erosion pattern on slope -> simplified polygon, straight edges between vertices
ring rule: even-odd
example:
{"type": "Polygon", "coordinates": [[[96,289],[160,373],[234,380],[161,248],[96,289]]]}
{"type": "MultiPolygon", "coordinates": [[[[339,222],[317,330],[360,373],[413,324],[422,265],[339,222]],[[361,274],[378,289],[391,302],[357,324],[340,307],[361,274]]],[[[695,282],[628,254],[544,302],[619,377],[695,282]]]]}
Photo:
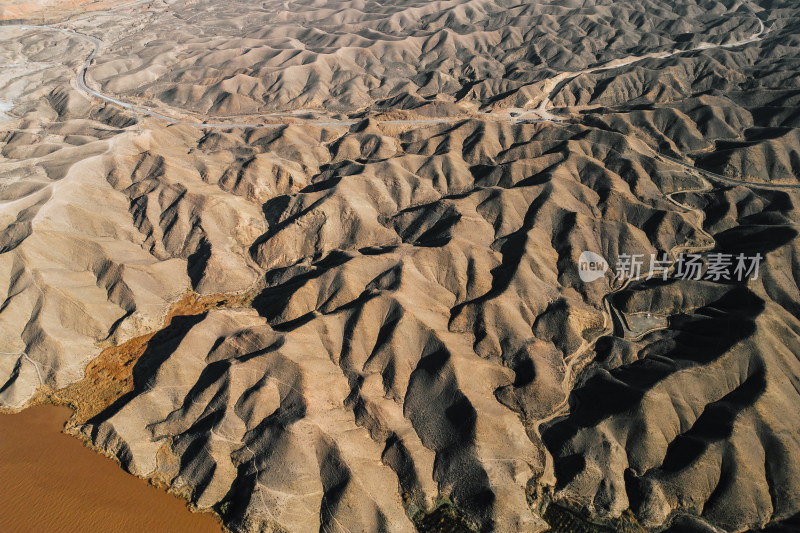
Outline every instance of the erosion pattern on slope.
{"type": "MultiPolygon", "coordinates": [[[[797,32],[790,12],[779,13],[769,40],[754,49],[700,52],[687,59],[760,74],[762,88],[719,69],[686,68],[687,92],[677,101],[647,101],[645,85],[671,64],[625,67],[639,100],[627,106],[621,93],[606,107],[587,109],[571,127],[467,121],[394,133],[368,120],[351,129],[287,127],[271,131],[204,132],[194,128],[143,122],[88,100],[65,83],[73,73],[50,62],[61,54],[82,63],[87,44],[63,35],[18,37],[0,52],[30,67],[3,89],[20,95],[3,135],[3,278],[0,331],[11,355],[2,355],[2,406],[20,407],[44,384],[57,389],[80,378],[85,366],[102,348],[158,327],[170,303],[190,288],[205,294],[255,289],[258,294],[249,308],[214,310],[172,321],[133,366],[133,389],[79,430],[136,474],[160,479],[204,508],[217,508],[234,530],[413,530],[412,517],[448,497],[475,528],[515,531],[547,528],[530,503],[543,494],[594,520],[611,521],[629,507],[646,528],[702,532],[709,524],[737,531],[798,514],[797,383],[797,194],[726,185],[711,192],[679,195],[679,206],[664,197],[674,190],[703,190],[702,178],[669,161],[652,158],[650,148],[701,162],[762,128],[796,129],[797,88],[781,70],[797,32]],[[576,269],[579,252],[591,249],[612,260],[621,253],[656,253],[705,240],[712,233],[719,251],[767,254],[759,281],[747,285],[696,283],[636,284],[613,298],[622,312],[650,311],[672,317],[670,328],[631,342],[608,335],[588,346],[605,328],[603,297],[612,289],[611,274],[591,284],[580,283],[576,269]],[[705,75],[726,85],[715,91],[695,80],[705,75]]],[[[796,150],[787,136],[770,145],[790,162],[796,150]]],[[[790,184],[791,174],[760,178],[790,184]]]]}
{"type": "MultiPolygon", "coordinates": [[[[620,135],[542,126],[508,126],[470,122],[455,127],[411,132],[396,139],[385,139],[368,125],[328,144],[329,159],[307,186],[264,203],[269,229],[251,248],[252,255],[267,271],[266,288],[254,302],[255,310],[212,312],[172,346],[153,348],[134,393],[85,428],[95,441],[114,451],[136,473],[160,476],[193,489],[201,507],[228,500],[231,520],[244,528],[263,520],[299,530],[341,524],[348,529],[369,528],[378,515],[393,525],[403,506],[429,509],[441,492],[450,496],[477,524],[515,531],[536,523],[525,502],[527,483],[547,474],[534,426],[564,401],[565,360],[604,324],[599,304],[610,280],[588,287],[577,282],[575,267],[580,250],[595,249],[612,258],[620,249],[648,254],[702,239],[694,217],[664,200],[661,191],[697,187],[697,179],[672,166],[639,156],[620,135]],[[385,483],[400,483],[399,493],[374,490],[385,483]],[[182,457],[192,465],[158,460],[161,455],[182,457]],[[348,144],[359,150],[339,159],[348,144]]],[[[771,298],[728,296],[726,287],[691,287],[676,294],[695,294],[696,301],[677,301],[666,314],[682,315],[709,306],[736,318],[744,346],[718,345],[718,335],[732,343],[729,318],[693,316],[669,331],[674,342],[648,336],[647,364],[640,370],[631,356],[618,364],[634,390],[673,378],[662,402],[691,390],[694,405],[678,412],[672,436],[659,406],[641,414],[644,435],[653,423],[664,433],[663,448],[692,426],[704,408],[743,386],[750,395],[732,397],[746,407],[764,395],[767,367],[777,374],[773,387],[794,379],[790,344],[783,353],[759,355],[795,326],[790,312],[797,285],[781,279],[765,290],[771,298]],[[758,304],[773,299],[771,319],[758,304]],[[739,363],[712,364],[722,355],[739,363]]],[[[591,484],[585,477],[611,481],[628,467],[644,475],[637,449],[595,457],[605,417],[616,428],[614,397],[624,404],[624,390],[601,390],[544,433],[556,460],[555,482],[564,497],[590,497],[593,515],[614,515],[632,506],[645,524],[657,527],[676,509],[723,525],[755,524],[793,512],[795,488],[773,473],[793,468],[796,444],[778,438],[797,421],[765,415],[762,432],[749,438],[748,449],[779,440],[786,449],[761,477],[745,476],[749,484],[719,498],[690,460],[674,469],[684,476],[662,500],[647,499],[653,483],[624,483],[618,491],[591,484]],[[697,502],[717,499],[729,507],[756,500],[757,514],[716,512],[680,503],[690,487],[699,485],[697,502]],[[580,437],[587,450],[555,437],[584,407],[601,411],[580,437]],[[771,506],[752,498],[776,485],[788,492],[771,506]],[[586,470],[570,482],[569,460],[585,456],[586,470]]],[[[720,207],[739,209],[774,232],[794,218],[793,199],[782,192],[771,197],[736,189],[718,201],[720,207]]],[[[721,243],[728,228],[745,225],[736,211],[708,221],[721,243]]],[[[244,145],[280,153],[281,134],[264,140],[250,133],[244,145]]],[[[230,149],[234,135],[206,134],[201,150],[230,149]]],[[[650,461],[665,461],[666,450],[641,438],[650,461]]],[[[219,180],[219,185],[251,195],[244,172],[235,183],[219,180]]],[[[777,250],[794,237],[791,231],[767,242],[777,250]]],[[[744,250],[765,250],[763,229],[744,250]]],[[[734,448],[740,433],[732,430],[718,438],[734,448]]],[[[796,393],[778,390],[768,396],[784,403],[796,393]]],[[[748,232],[726,237],[741,248],[748,232]]],[[[621,346],[609,351],[621,357],[633,349],[621,346]]],[[[662,310],[663,304],[644,303],[639,309],[662,310]]],[[[766,405],[763,413],[782,412],[779,405],[766,405]]],[[[715,467],[718,454],[702,458],[715,467]]],[[[781,264],[764,268],[780,273],[781,264]]]]}
{"type": "Polygon", "coordinates": [[[662,1],[581,2],[572,5],[559,1],[526,3],[486,0],[426,2],[315,2],[298,0],[265,2],[259,7],[237,3],[198,2],[171,8],[168,39],[154,27],[141,27],[125,36],[99,57],[88,74],[106,93],[136,97],[203,114],[238,115],[304,109],[350,112],[367,109],[419,108],[438,115],[498,104],[522,105],[542,96],[541,82],[560,72],[580,70],[592,65],[653,52],[695,47],[703,42],[719,43],[744,38],[758,30],[758,22],[744,4],[729,6],[722,2],[662,1]],[[141,51],[135,57],[127,53],[130,48],[141,51]]]}
{"type": "Polygon", "coordinates": [[[95,105],[63,81],[72,78],[70,67],[80,65],[84,42],[62,36],[20,35],[4,51],[6,64],[14,64],[3,93],[23,101],[14,110],[21,118],[2,131],[2,233],[0,239],[3,301],[1,327],[4,354],[0,357],[4,378],[0,393],[4,405],[17,408],[30,399],[42,384],[59,389],[81,378],[85,366],[108,344],[117,344],[159,327],[172,302],[194,286],[201,293],[206,289],[201,281],[192,282],[196,269],[187,269],[187,262],[215,270],[217,282],[206,293],[244,290],[254,283],[258,269],[244,249],[265,227],[259,207],[201,182],[186,187],[167,179],[144,181],[120,193],[124,186],[109,177],[114,161],[106,156],[111,153],[123,159],[136,155],[153,140],[145,135],[132,142],[118,143],[134,127],[135,119],[109,107],[95,105]],[[239,242],[234,252],[217,261],[218,255],[201,253],[212,245],[221,252],[231,249],[231,242],[239,242]],[[61,56],[75,57],[73,65],[60,66],[61,56]],[[219,210],[203,208],[214,204],[219,210]]]}
{"type": "MultiPolygon", "coordinates": [[[[524,530],[537,520],[526,503],[526,483],[544,473],[542,451],[526,422],[546,416],[563,400],[564,356],[582,345],[582,334],[603,327],[603,313],[585,300],[599,302],[609,280],[595,287],[575,286],[577,255],[585,248],[615,254],[621,247],[649,253],[674,247],[679,241],[697,239],[697,229],[659,191],[687,179],[683,172],[638,156],[620,135],[603,135],[606,146],[572,138],[592,135],[590,131],[466,122],[454,127],[409,132],[395,139],[383,136],[370,122],[329,143],[312,179],[295,193],[276,195],[263,205],[270,229],[249,248],[254,258],[266,271],[266,288],[255,300],[253,310],[212,312],[171,347],[156,347],[140,361],[145,370],[134,394],[91,422],[87,430],[95,442],[115,451],[135,473],[171,477],[179,473],[160,469],[159,452],[191,459],[195,467],[181,470],[175,483],[191,485],[203,507],[227,498],[241,506],[243,524],[258,518],[298,528],[334,527],[334,520],[350,530],[368,528],[377,515],[394,525],[409,504],[429,510],[440,492],[447,494],[477,523],[524,530]],[[376,491],[373,487],[400,482],[401,492],[376,491]],[[636,191],[614,169],[637,176],[636,191]],[[160,435],[173,435],[166,449],[160,435]],[[310,437],[313,447],[295,445],[310,437]],[[275,452],[282,461],[267,460],[275,452]]],[[[294,155],[279,148],[289,138],[295,154],[308,155],[321,141],[288,128],[279,134],[206,134],[197,149],[208,155],[240,146],[270,154],[294,155]]],[[[265,175],[232,170],[229,178],[205,176],[220,186],[249,195],[248,176],[265,175]]]]}

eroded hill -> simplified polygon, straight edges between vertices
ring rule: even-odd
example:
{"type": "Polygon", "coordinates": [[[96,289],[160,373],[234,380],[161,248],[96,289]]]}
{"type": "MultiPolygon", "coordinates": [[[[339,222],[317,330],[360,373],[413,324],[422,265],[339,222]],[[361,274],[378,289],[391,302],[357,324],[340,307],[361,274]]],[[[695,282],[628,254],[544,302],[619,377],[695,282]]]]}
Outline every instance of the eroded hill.
{"type": "Polygon", "coordinates": [[[757,530],[800,513],[798,263],[798,39],[800,12],[790,3],[651,2],[646,5],[476,2],[421,3],[230,3],[156,4],[79,18],[65,25],[79,34],[0,25],[0,58],[11,74],[0,82],[0,99],[11,104],[0,127],[0,343],[0,402],[7,410],[45,399],[76,407],[73,431],[129,469],[186,495],[200,509],[215,509],[234,531],[568,531],[668,531],[757,530]],[[759,277],[748,281],[638,280],[623,287],[614,279],[614,261],[622,255],[691,252],[763,255],[759,277]],[[86,93],[75,80],[93,46],[78,33],[104,42],[87,71],[86,84],[102,94],[189,122],[216,120],[276,127],[205,128],[160,120],[86,93]],[[596,282],[582,282],[577,265],[584,249],[606,257],[612,268],[596,282]],[[637,334],[615,317],[661,316],[667,325],[637,334]],[[560,120],[529,119],[547,99],[560,120]],[[621,67],[578,73],[615,59],[621,67]],[[693,49],[667,57],[629,58],[693,49]]]}

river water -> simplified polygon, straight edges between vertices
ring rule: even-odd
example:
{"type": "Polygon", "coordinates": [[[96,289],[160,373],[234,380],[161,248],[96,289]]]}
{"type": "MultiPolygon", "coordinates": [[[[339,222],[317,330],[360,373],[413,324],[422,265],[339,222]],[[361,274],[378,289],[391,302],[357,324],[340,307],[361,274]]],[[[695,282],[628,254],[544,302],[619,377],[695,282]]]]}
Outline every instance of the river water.
{"type": "Polygon", "coordinates": [[[0,532],[24,533],[29,532],[67,533],[78,532],[135,533],[155,532],[160,533],[219,533],[223,530],[213,515],[190,512],[183,501],[125,472],[113,461],[84,447],[79,440],[60,432],[71,413],[68,408],[40,404],[13,415],[0,415],[0,532]]]}

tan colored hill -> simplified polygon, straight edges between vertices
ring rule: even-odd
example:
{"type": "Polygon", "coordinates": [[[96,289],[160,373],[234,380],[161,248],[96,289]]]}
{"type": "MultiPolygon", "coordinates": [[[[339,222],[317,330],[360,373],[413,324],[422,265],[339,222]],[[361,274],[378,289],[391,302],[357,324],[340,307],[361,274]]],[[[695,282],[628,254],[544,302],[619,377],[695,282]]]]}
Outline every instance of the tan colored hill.
{"type": "Polygon", "coordinates": [[[521,106],[539,93],[536,83],[559,72],[580,70],[598,63],[654,52],[736,40],[757,31],[757,22],[740,3],[727,7],[724,2],[665,1],[565,4],[559,0],[518,4],[488,0],[421,2],[318,2],[295,0],[288,2],[271,1],[243,9],[240,3],[193,2],[187,6],[171,5],[168,36],[155,24],[123,30],[114,47],[99,57],[89,76],[108,93],[137,97],[205,115],[243,115],[300,109],[324,109],[329,112],[418,106],[430,101],[487,106],[519,93],[513,105],[521,106]]]}
{"type": "Polygon", "coordinates": [[[13,411],[36,401],[67,403],[77,409],[71,430],[129,470],[187,496],[198,509],[218,511],[231,531],[766,531],[789,527],[800,511],[798,288],[798,63],[800,11],[792,2],[472,2],[215,2],[173,3],[93,14],[62,25],[80,34],[0,25],[0,102],[5,103],[0,142],[0,408],[13,411]],[[612,277],[621,254],[676,254],[681,251],[763,254],[758,278],[752,281],[638,280],[622,288],[612,277]],[[584,249],[603,255],[612,267],[597,281],[581,282],[577,262],[584,249]],[[94,42],[79,33],[101,40],[85,79],[89,88],[133,107],[98,98],[78,82],[94,42]],[[200,120],[276,127],[197,127],[200,120]],[[636,320],[655,315],[663,327],[637,330],[636,320]],[[688,53],[625,63],[634,57],[699,48],[688,53]],[[757,34],[758,38],[738,47],[715,47],[757,34]],[[615,59],[619,68],[580,72],[615,59]],[[172,117],[174,124],[144,113],[142,109],[172,117]]]}

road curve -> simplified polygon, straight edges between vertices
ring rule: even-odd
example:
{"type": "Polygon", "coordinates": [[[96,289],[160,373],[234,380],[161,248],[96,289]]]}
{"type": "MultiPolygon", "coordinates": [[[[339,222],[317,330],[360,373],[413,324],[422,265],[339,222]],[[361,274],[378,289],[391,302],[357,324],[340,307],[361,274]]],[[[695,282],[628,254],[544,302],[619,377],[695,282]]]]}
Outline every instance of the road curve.
{"type": "MultiPolygon", "coordinates": [[[[703,45],[690,49],[644,55],[622,61],[618,60],[577,72],[561,73],[545,82],[546,95],[535,109],[526,109],[516,116],[503,116],[493,113],[480,113],[476,118],[484,117],[509,123],[532,122],[546,122],[564,126],[569,117],[552,113],[552,99],[564,85],[580,75],[623,67],[646,59],[664,59],[685,53],[718,48],[731,48],[745,45],[762,40],[768,31],[759,18],[759,31],[746,39],[719,45],[703,45]]],[[[97,56],[102,45],[102,41],[94,37],[67,29],[43,25],[7,25],[2,28],[54,31],[91,42],[93,48],[78,73],[76,82],[81,91],[96,98],[142,115],[152,117],[171,124],[179,124],[202,128],[219,129],[252,128],[271,129],[285,127],[286,123],[222,123],[189,121],[160,113],[152,109],[135,105],[94,90],[86,84],[87,71],[97,56]]],[[[614,295],[652,274],[647,271],[639,277],[627,280],[602,298],[603,328],[593,338],[585,340],[577,350],[565,356],[565,377],[562,383],[565,399],[550,415],[534,422],[532,430],[540,436],[541,426],[569,411],[569,393],[578,374],[589,360],[587,356],[600,338],[614,333],[614,315],[621,312],[610,302],[614,295]]],[[[756,189],[785,190],[800,190],[800,185],[755,183],[724,176],[696,167],[678,159],[653,151],[649,156],[675,164],[697,173],[705,179],[731,185],[740,185],[756,189]]],[[[710,184],[705,183],[701,188],[679,190],[665,195],[670,202],[699,216],[699,228],[707,239],[705,243],[677,245],[668,252],[672,255],[679,251],[692,250],[696,251],[707,250],[714,246],[714,239],[702,229],[704,212],[675,200],[673,196],[681,193],[700,192],[712,189],[710,184]]],[[[418,125],[456,123],[462,121],[464,117],[412,120],[383,120],[382,124],[414,124],[418,125]]],[[[319,120],[302,122],[297,125],[325,127],[350,126],[356,124],[357,120],[319,120]]],[[[545,453],[545,476],[550,477],[553,473],[552,457],[545,453]]],[[[35,365],[25,354],[20,354],[35,365]]]]}
{"type": "MultiPolygon", "coordinates": [[[[561,386],[564,393],[564,399],[549,415],[534,422],[531,429],[541,441],[541,427],[566,414],[570,411],[569,401],[571,397],[570,393],[581,370],[591,360],[587,356],[593,349],[599,339],[605,336],[615,334],[614,318],[622,315],[621,311],[615,308],[612,301],[614,295],[626,289],[632,284],[652,276],[653,271],[648,271],[635,278],[628,278],[619,286],[612,289],[602,297],[603,327],[593,338],[584,340],[581,346],[564,358],[565,372],[561,386]]],[[[697,252],[711,250],[716,244],[714,239],[703,227],[705,214],[702,210],[680,202],[673,197],[677,194],[708,191],[714,187],[706,180],[721,181],[728,184],[743,185],[754,188],[763,188],[760,185],[719,175],[699,168],[651,149],[653,153],[644,155],[676,164],[697,173],[703,182],[700,187],[675,191],[665,194],[666,199],[675,205],[697,215],[699,228],[706,242],[702,243],[676,245],[667,253],[677,259],[677,254],[684,252],[697,252]]],[[[543,119],[558,123],[568,118],[551,113],[548,109],[552,104],[550,99],[568,80],[576,77],[582,73],[568,74],[561,74],[553,84],[551,91],[536,111],[543,119]]],[[[734,47],[761,40],[766,32],[763,22],[759,18],[760,31],[747,39],[717,47],[734,47]]],[[[544,470],[541,478],[555,481],[553,458],[546,452],[544,460],[544,470]]],[[[768,189],[799,189],[800,185],[787,185],[769,184],[768,189]]],[[[653,328],[637,336],[634,340],[638,340],[648,334],[663,328],[653,328]]],[[[624,66],[620,64],[611,67],[589,69],[593,71],[624,66]]],[[[669,53],[667,57],[692,50],[669,53]]]]}
{"type": "MultiPolygon", "coordinates": [[[[729,43],[714,45],[705,44],[690,49],[648,54],[627,59],[623,61],[613,60],[606,64],[574,72],[561,73],[545,82],[545,87],[549,92],[535,110],[524,110],[516,116],[502,116],[491,112],[479,114],[478,118],[491,118],[509,123],[534,122],[546,122],[564,126],[568,124],[569,117],[551,113],[552,98],[570,81],[583,74],[619,68],[647,59],[664,59],[685,53],[718,48],[731,48],[757,42],[763,39],[768,30],[761,19],[757,19],[759,23],[759,30],[750,37],[729,43]]],[[[90,95],[141,115],[149,116],[173,124],[181,124],[200,128],[219,129],[247,128],[252,129],[272,129],[284,127],[287,123],[222,123],[189,121],[166,115],[145,107],[138,106],[113,97],[93,89],[86,84],[87,71],[95,59],[103,42],[95,37],[63,28],[45,25],[7,25],[3,28],[34,29],[58,32],[85,40],[91,43],[93,48],[80,70],[76,80],[79,89],[90,95]]],[[[752,188],[775,190],[799,190],[800,185],[786,184],[756,183],[725,176],[696,167],[678,159],[657,152],[657,157],[700,173],[707,179],[732,185],[740,185],[752,188]]],[[[405,120],[384,120],[379,122],[383,124],[406,125],[429,125],[461,122],[466,117],[405,120]]],[[[353,126],[358,120],[317,120],[313,121],[298,122],[293,124],[321,127],[353,126]]],[[[143,0],[123,7],[131,7],[148,0],[143,0]]]]}
{"type": "Polygon", "coordinates": [[[624,67],[647,59],[666,59],[678,55],[691,52],[721,48],[732,48],[756,42],[763,40],[764,36],[768,31],[763,22],[757,18],[759,25],[759,31],[747,38],[728,43],[715,45],[703,44],[693,48],[676,50],[670,52],[654,53],[638,56],[621,61],[613,60],[604,65],[588,68],[580,71],[560,74],[555,77],[545,81],[545,87],[549,85],[553,87],[534,112],[549,120],[559,120],[564,118],[549,111],[553,106],[551,99],[568,83],[581,75],[624,67]]]}
{"type": "Polygon", "coordinates": [[[796,190],[800,189],[800,184],[761,183],[743,180],[722,175],[711,171],[696,167],[690,164],[678,159],[659,152],[657,156],[669,162],[697,172],[707,179],[723,183],[729,185],[740,186],[744,186],[755,189],[776,190],[796,190]]]}
{"type": "MultiPolygon", "coordinates": [[[[93,48],[80,70],[77,77],[78,88],[85,93],[141,115],[146,115],[173,124],[187,125],[201,128],[224,129],[246,128],[251,129],[271,129],[283,127],[288,124],[282,122],[268,123],[221,123],[188,121],[163,114],[148,108],[135,105],[107,95],[91,88],[86,83],[86,74],[102,46],[102,41],[92,36],[66,29],[45,25],[6,25],[1,28],[13,28],[27,30],[43,30],[59,32],[74,37],[86,40],[92,44],[93,48]]],[[[386,120],[380,122],[384,124],[431,124],[452,123],[464,120],[464,116],[456,118],[446,118],[411,120],[386,120]]],[[[323,120],[321,121],[309,121],[293,123],[297,125],[305,125],[322,127],[349,126],[357,124],[359,120],[343,120],[339,121],[323,120]]]]}
{"type": "MultiPolygon", "coordinates": [[[[536,110],[526,110],[514,117],[504,117],[491,112],[478,114],[484,116],[502,120],[509,123],[532,122],[548,122],[565,126],[567,117],[552,114],[549,110],[552,106],[551,98],[568,82],[583,74],[623,67],[645,59],[658,58],[666,58],[685,53],[707,49],[736,47],[761,40],[767,31],[762,21],[758,19],[760,26],[759,31],[746,39],[719,45],[703,45],[687,50],[677,50],[665,53],[656,53],[630,58],[624,61],[612,60],[606,64],[575,72],[561,73],[545,82],[545,86],[551,89],[536,110]],[[534,116],[526,117],[531,112],[534,116]]],[[[54,31],[89,41],[93,47],[92,51],[86,59],[77,76],[77,83],[80,90],[97,98],[142,115],[149,116],[173,124],[180,124],[203,128],[220,129],[251,128],[269,129],[283,127],[287,123],[229,123],[197,122],[178,118],[160,113],[150,108],[138,106],[107,95],[91,88],[86,83],[86,73],[96,57],[102,45],[102,41],[89,35],[66,29],[45,25],[7,25],[3,28],[34,29],[54,31]]],[[[381,124],[414,124],[418,125],[452,123],[463,121],[465,117],[406,120],[382,120],[381,124]]],[[[349,126],[356,124],[357,120],[318,120],[294,123],[300,125],[324,127],[349,126]]],[[[122,7],[131,7],[148,1],[143,0],[122,7]]]]}

